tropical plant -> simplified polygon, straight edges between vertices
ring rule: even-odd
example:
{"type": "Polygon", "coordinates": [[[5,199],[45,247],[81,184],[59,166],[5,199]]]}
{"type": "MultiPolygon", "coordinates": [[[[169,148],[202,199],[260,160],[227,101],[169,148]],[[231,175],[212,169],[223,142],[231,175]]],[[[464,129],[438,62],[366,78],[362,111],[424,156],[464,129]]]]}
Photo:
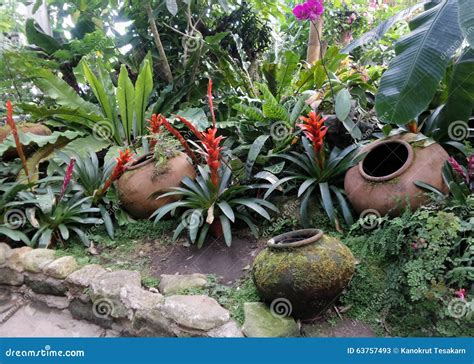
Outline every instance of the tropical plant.
{"type": "Polygon", "coordinates": [[[152,68],[149,59],[145,57],[134,86],[130,78],[126,66],[122,65],[118,78],[118,87],[114,86],[106,67],[99,60],[95,64],[95,71],[86,61],[82,61],[82,73],[99,104],[96,105],[82,98],[67,84],[48,70],[43,70],[35,75],[34,82],[44,93],[55,101],[58,107],[39,106],[34,104],[24,103],[20,105],[24,110],[30,113],[37,119],[48,118],[59,121],[68,126],[80,126],[88,129],[98,138],[108,140],[120,146],[127,145],[138,142],[145,132],[145,112],[148,106],[149,98],[153,89],[153,81],[152,68]]]}
{"type": "Polygon", "coordinates": [[[303,224],[307,226],[311,223],[308,213],[308,207],[311,197],[318,195],[321,199],[321,203],[327,215],[332,223],[339,227],[339,223],[333,201],[333,195],[337,200],[346,224],[351,225],[354,221],[349,206],[345,199],[343,191],[334,185],[338,178],[348,169],[362,159],[364,154],[357,155],[358,145],[352,145],[343,150],[335,147],[328,154],[323,140],[328,129],[324,125],[324,119],[313,111],[306,117],[301,117],[303,123],[298,125],[305,135],[302,139],[303,153],[294,151],[277,156],[292,163],[290,169],[286,172],[287,176],[279,179],[267,172],[261,172],[257,176],[276,181],[267,191],[263,198],[268,197],[272,192],[284,184],[292,183],[288,190],[298,187],[297,195],[301,198],[300,210],[303,224]]]}
{"type": "MultiPolygon", "coordinates": [[[[125,153],[120,151],[120,155],[116,160],[110,159],[102,166],[100,166],[96,153],[89,151],[88,156],[82,157],[75,153],[68,153],[58,152],[58,157],[67,164],[74,162],[74,168],[73,172],[74,180],[73,184],[75,189],[84,194],[84,196],[91,198],[91,205],[98,208],[108,234],[112,239],[114,236],[114,228],[110,206],[117,202],[117,196],[113,193],[107,193],[114,181],[118,179],[124,172],[124,165],[130,161],[132,157],[130,151],[126,149],[125,153]]],[[[112,210],[114,213],[119,211],[112,210]]]]}
{"type": "Polygon", "coordinates": [[[91,217],[91,214],[99,213],[101,209],[91,207],[91,198],[83,196],[81,192],[76,193],[70,197],[64,194],[56,196],[50,187],[47,187],[45,193],[34,193],[27,191],[20,192],[18,195],[19,199],[23,205],[27,206],[27,217],[35,232],[31,239],[30,245],[42,248],[46,248],[53,244],[61,244],[70,239],[71,232],[78,236],[81,241],[87,246],[90,246],[90,241],[87,235],[83,230],[86,225],[99,225],[104,222],[100,219],[95,217],[91,217]]]}
{"type": "MultiPolygon", "coordinates": [[[[469,34],[469,26],[472,26],[472,12],[467,7],[468,1],[448,0],[437,0],[425,3],[425,11],[413,19],[409,24],[411,31],[409,35],[401,39],[395,46],[396,57],[390,62],[388,70],[382,76],[379,89],[376,96],[376,109],[380,118],[386,122],[402,125],[412,121],[425,111],[433,98],[451,60],[463,47],[464,41],[469,34]]],[[[463,101],[467,103],[466,108],[472,111],[474,103],[471,93],[465,96],[463,101]]],[[[466,122],[471,113],[463,113],[463,121],[466,122]]],[[[448,118],[450,122],[458,119],[448,118]]]]}
{"type": "MultiPolygon", "coordinates": [[[[463,166],[452,157],[450,157],[443,167],[442,174],[445,184],[447,185],[452,196],[456,202],[462,205],[467,205],[467,201],[474,191],[474,154],[467,158],[467,167],[463,166]]],[[[421,181],[416,181],[415,184],[419,187],[434,193],[442,198],[446,197],[443,192],[440,191],[434,187],[421,181]]]]}

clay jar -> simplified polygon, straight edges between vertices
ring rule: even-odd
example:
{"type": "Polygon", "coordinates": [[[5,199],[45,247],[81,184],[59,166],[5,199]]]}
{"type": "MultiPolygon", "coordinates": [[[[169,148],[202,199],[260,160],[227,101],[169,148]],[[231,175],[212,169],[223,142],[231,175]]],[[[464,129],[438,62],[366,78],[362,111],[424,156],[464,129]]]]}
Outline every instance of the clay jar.
{"type": "Polygon", "coordinates": [[[293,315],[295,318],[310,319],[321,313],[334,302],[351,280],[355,270],[355,260],[350,250],[337,239],[323,234],[322,230],[314,229],[303,229],[280,235],[269,240],[266,247],[255,259],[252,270],[252,277],[261,298],[270,305],[270,309],[277,314],[293,315]]]}
{"type": "Polygon", "coordinates": [[[168,160],[167,164],[161,171],[157,171],[152,153],[150,153],[134,160],[126,165],[124,174],[120,177],[116,184],[120,201],[124,209],[135,218],[149,218],[154,211],[166,204],[178,200],[176,196],[157,199],[150,197],[153,193],[160,191],[164,193],[170,188],[175,187],[179,187],[183,178],[187,176],[191,178],[195,178],[195,169],[184,153],[180,153],[175,157],[168,160]]]}
{"type": "Polygon", "coordinates": [[[446,194],[449,191],[442,178],[442,167],[449,157],[445,150],[436,142],[423,147],[418,141],[414,146],[408,142],[415,140],[416,134],[407,133],[374,142],[361,150],[368,153],[358,164],[347,171],[344,183],[345,191],[349,200],[356,211],[363,215],[366,210],[381,216],[388,214],[392,216],[398,216],[404,208],[409,207],[413,210],[428,202],[428,197],[423,190],[416,186],[414,182],[421,181],[431,185],[446,194]]]}

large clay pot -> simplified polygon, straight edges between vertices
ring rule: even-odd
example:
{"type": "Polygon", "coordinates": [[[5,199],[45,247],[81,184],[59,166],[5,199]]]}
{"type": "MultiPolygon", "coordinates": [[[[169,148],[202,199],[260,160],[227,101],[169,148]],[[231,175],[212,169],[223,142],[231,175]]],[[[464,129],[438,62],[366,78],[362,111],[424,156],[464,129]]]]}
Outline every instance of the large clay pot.
{"type": "Polygon", "coordinates": [[[442,167],[449,157],[445,150],[437,143],[432,143],[426,146],[421,146],[422,142],[416,142],[416,134],[407,133],[374,142],[364,148],[361,152],[367,152],[366,156],[358,164],[347,171],[344,183],[345,192],[354,209],[359,213],[372,210],[375,214],[395,216],[399,215],[404,208],[409,206],[413,210],[428,202],[428,197],[423,190],[416,186],[414,182],[421,181],[429,184],[443,192],[447,193],[448,189],[442,178],[442,167]]]}
{"type": "Polygon", "coordinates": [[[152,213],[157,209],[172,201],[176,201],[177,197],[169,197],[157,199],[149,197],[154,193],[160,191],[165,192],[172,187],[179,187],[183,178],[187,176],[191,178],[195,178],[195,170],[185,154],[181,153],[179,155],[169,160],[166,167],[162,171],[158,172],[155,166],[155,161],[152,154],[147,154],[127,164],[125,173],[120,177],[116,184],[120,201],[126,211],[136,218],[149,218],[152,213]]]}
{"type": "Polygon", "coordinates": [[[355,270],[355,260],[350,250],[337,239],[323,234],[322,230],[314,229],[303,229],[280,235],[269,240],[265,249],[255,259],[252,270],[253,279],[260,296],[266,302],[277,312],[278,305],[286,305],[285,313],[301,319],[309,319],[313,318],[322,312],[334,302],[351,280],[355,270]]]}
{"type": "MultiPolygon", "coordinates": [[[[17,124],[18,130],[22,133],[31,133],[35,135],[46,136],[53,134],[50,129],[44,125],[40,124],[28,123],[17,124]]],[[[0,128],[0,143],[2,143],[8,136],[11,132],[10,128],[6,125],[1,127],[0,128]]],[[[10,160],[18,157],[17,150],[14,148],[5,152],[1,159],[10,160]]],[[[24,149],[25,154],[28,155],[35,149],[31,147],[27,146],[24,149]]]]}

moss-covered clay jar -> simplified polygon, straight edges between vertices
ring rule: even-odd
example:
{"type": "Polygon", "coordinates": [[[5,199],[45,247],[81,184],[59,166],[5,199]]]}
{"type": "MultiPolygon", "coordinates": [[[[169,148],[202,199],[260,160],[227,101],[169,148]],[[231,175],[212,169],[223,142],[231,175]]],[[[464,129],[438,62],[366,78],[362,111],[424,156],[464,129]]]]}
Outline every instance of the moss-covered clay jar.
{"type": "Polygon", "coordinates": [[[291,315],[296,318],[305,319],[313,318],[325,310],[341,293],[351,280],[355,270],[355,260],[350,250],[337,239],[323,234],[322,230],[314,229],[303,229],[280,235],[269,240],[265,249],[255,259],[252,270],[253,279],[259,293],[263,300],[272,306],[285,301],[291,305],[291,315]]]}

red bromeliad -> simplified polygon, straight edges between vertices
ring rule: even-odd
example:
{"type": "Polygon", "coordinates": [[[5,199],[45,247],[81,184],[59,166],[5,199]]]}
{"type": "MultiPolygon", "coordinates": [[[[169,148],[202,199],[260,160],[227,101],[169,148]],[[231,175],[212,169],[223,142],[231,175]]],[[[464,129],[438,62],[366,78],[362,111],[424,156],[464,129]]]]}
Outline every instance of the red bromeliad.
{"type": "Polygon", "coordinates": [[[110,176],[104,184],[101,190],[99,191],[99,195],[103,195],[109,189],[113,182],[120,178],[125,171],[125,165],[133,159],[133,155],[129,149],[126,149],[124,152],[120,151],[118,159],[116,158],[117,163],[114,168],[110,176]]]}
{"type": "Polygon", "coordinates": [[[301,124],[296,124],[304,133],[307,138],[311,141],[315,155],[318,160],[320,166],[322,166],[324,159],[324,138],[327,132],[327,127],[324,125],[325,119],[312,110],[308,115],[308,117],[299,117],[304,122],[301,124]]]}
{"type": "Polygon", "coordinates": [[[455,157],[450,157],[448,160],[449,163],[454,171],[468,184],[469,184],[469,177],[465,172],[459,163],[453,158],[455,157]]]}
{"type": "Polygon", "coordinates": [[[20,141],[16,124],[13,119],[13,107],[11,101],[7,100],[6,104],[7,112],[7,123],[9,126],[13,135],[18,155],[20,157],[25,174],[29,182],[31,181],[27,166],[26,159],[21,142],[20,141]]]}
{"type": "MultiPolygon", "coordinates": [[[[161,114],[153,114],[151,118],[148,121],[150,125],[150,126],[146,128],[149,130],[151,134],[159,134],[161,131],[161,127],[162,123],[161,118],[161,114]]],[[[152,149],[154,148],[156,144],[156,140],[152,139],[150,142],[150,148],[152,149]]]]}
{"type": "MultiPolygon", "coordinates": [[[[220,142],[223,140],[223,136],[216,137],[217,130],[212,98],[212,80],[209,80],[208,91],[208,99],[212,120],[213,126],[204,132],[199,131],[192,122],[178,115],[176,117],[196,136],[203,146],[201,153],[204,157],[206,162],[209,167],[211,174],[211,180],[214,186],[218,187],[219,181],[219,168],[221,164],[221,152],[223,148],[220,146],[220,142]]],[[[157,115],[153,115],[150,122],[151,126],[150,131],[155,132],[159,132],[161,125],[164,125],[167,130],[179,140],[186,152],[197,165],[200,162],[181,133],[172,126],[163,115],[159,114],[157,115]]]]}
{"type": "Polygon", "coordinates": [[[71,158],[66,170],[65,176],[63,182],[63,183],[58,200],[58,204],[61,201],[64,196],[67,189],[71,181],[72,176],[75,163],[75,159],[71,158]]]}

